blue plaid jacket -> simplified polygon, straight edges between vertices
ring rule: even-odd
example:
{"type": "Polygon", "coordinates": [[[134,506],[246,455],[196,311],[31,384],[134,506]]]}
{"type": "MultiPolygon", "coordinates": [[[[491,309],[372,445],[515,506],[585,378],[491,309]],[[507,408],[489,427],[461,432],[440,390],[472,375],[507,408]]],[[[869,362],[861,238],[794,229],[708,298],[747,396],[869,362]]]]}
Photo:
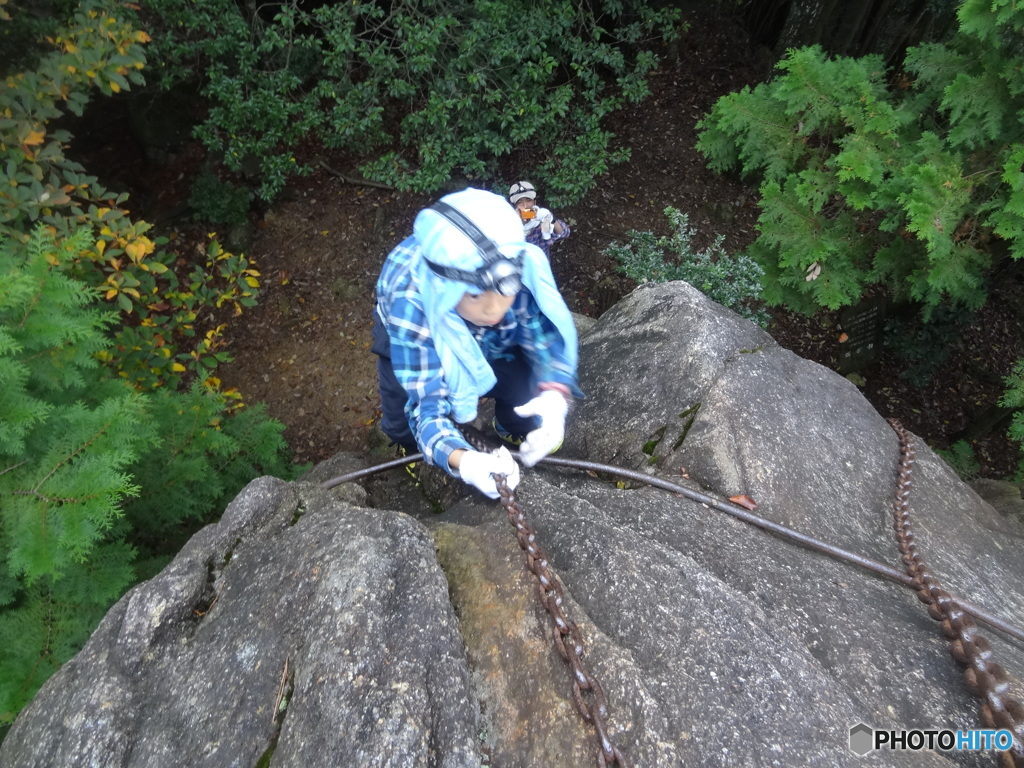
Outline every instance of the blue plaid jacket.
{"type": "MultiPolygon", "coordinates": [[[[471,448],[455,427],[451,417],[450,390],[437,353],[413,276],[413,265],[420,257],[420,250],[411,237],[395,248],[387,259],[377,284],[377,312],[388,334],[391,347],[391,361],[397,379],[408,394],[405,413],[418,444],[428,462],[448,470],[448,458],[453,450],[471,448]]],[[[525,288],[520,291],[504,319],[494,326],[485,328],[466,322],[487,360],[499,359],[512,347],[518,345],[529,362],[536,382],[558,382],[567,386],[580,397],[575,368],[566,361],[562,337],[548,318],[542,314],[532,294],[525,288]]]]}

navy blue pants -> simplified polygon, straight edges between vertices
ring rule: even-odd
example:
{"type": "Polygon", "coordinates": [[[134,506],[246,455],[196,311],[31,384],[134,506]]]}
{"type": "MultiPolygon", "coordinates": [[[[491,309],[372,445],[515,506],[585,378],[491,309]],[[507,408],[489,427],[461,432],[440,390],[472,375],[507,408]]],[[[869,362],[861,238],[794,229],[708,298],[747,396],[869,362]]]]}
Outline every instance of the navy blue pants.
{"type": "MultiPolygon", "coordinates": [[[[514,412],[514,407],[525,404],[535,395],[529,362],[519,346],[508,349],[509,358],[488,361],[497,379],[495,386],[484,396],[495,400],[495,418],[499,425],[513,436],[520,439],[537,426],[535,417],[524,418],[514,412]]],[[[408,395],[395,376],[390,357],[390,341],[378,315],[374,313],[373,341],[372,352],[378,356],[378,374],[382,416],[381,421],[382,431],[396,444],[411,452],[419,451],[405,414],[408,395]]]]}

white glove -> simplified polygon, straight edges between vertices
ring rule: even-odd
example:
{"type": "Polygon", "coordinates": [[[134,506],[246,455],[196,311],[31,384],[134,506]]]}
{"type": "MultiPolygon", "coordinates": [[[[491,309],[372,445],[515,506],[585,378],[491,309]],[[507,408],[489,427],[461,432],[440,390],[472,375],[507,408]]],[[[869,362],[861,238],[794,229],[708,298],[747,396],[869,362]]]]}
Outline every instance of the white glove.
{"type": "Polygon", "coordinates": [[[553,215],[548,209],[542,208],[538,208],[537,211],[536,218],[540,223],[543,240],[548,240],[551,238],[553,227],[553,215]]]}
{"type": "Polygon", "coordinates": [[[520,468],[507,448],[502,447],[491,453],[468,451],[462,455],[458,471],[463,481],[477,488],[487,496],[496,500],[499,496],[496,482],[492,474],[505,475],[507,487],[513,491],[520,481],[520,468]]]}
{"type": "Polygon", "coordinates": [[[520,458],[525,466],[532,467],[543,458],[560,447],[564,438],[566,417],[568,413],[568,401],[559,391],[547,390],[525,404],[514,409],[517,414],[524,417],[537,416],[540,420],[540,426],[527,434],[519,449],[520,458]]]}

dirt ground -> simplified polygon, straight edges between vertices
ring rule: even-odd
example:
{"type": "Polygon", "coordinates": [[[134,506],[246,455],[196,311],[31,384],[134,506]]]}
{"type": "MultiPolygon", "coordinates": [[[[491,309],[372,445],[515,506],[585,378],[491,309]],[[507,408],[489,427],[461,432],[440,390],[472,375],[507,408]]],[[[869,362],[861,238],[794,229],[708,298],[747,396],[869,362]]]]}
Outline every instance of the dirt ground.
{"type": "MultiPolygon", "coordinates": [[[[265,402],[271,415],[286,425],[285,436],[296,453],[296,461],[321,461],[342,450],[363,451],[378,413],[375,360],[369,350],[375,279],[389,250],[409,233],[415,213],[434,198],[350,183],[337,174],[358,175],[347,159],[323,153],[316,174],[293,182],[282,200],[255,221],[255,239],[245,253],[263,274],[260,304],[231,326],[228,352],[235,358],[218,372],[226,386],[238,387],[248,402],[265,402]]],[[[632,151],[631,160],[608,173],[581,203],[554,211],[573,226],[572,236],[552,248],[552,267],[571,309],[596,318],[633,287],[603,252],[611,242],[626,242],[629,229],[665,232],[664,207],[671,205],[686,213],[702,239],[723,233],[727,250],[740,250],[756,236],[756,190],[735,179],[712,174],[694,148],[697,123],[719,96],[758,82],[769,73],[770,58],[745,46],[740,31],[718,24],[695,25],[651,77],[652,96],[644,103],[615,116],[609,126],[632,151]]],[[[1020,281],[1003,286],[988,307],[950,343],[950,358],[930,384],[920,386],[898,376],[904,364],[887,352],[878,363],[861,372],[864,393],[883,416],[896,418],[934,447],[945,448],[966,429],[989,415],[1004,389],[1002,378],[1024,353],[1016,296],[1020,281]]],[[[777,311],[769,331],[779,343],[805,357],[834,368],[839,357],[841,330],[837,314],[824,312],[811,320],[777,311]]],[[[1005,436],[1005,420],[973,443],[985,477],[1004,477],[1014,469],[1020,452],[1005,436]]],[[[194,146],[180,155],[178,165],[148,171],[149,190],[135,191],[159,208],[202,162],[194,146]]],[[[121,144],[111,164],[124,166],[126,148],[121,144]]],[[[519,168],[507,167],[508,178],[521,176],[519,168]]]]}

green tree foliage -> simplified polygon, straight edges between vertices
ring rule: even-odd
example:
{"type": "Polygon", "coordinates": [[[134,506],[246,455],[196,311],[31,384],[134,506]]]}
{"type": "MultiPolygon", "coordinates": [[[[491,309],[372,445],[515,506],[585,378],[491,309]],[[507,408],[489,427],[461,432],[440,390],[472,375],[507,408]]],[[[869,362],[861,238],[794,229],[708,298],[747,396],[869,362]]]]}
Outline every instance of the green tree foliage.
{"type": "Polygon", "coordinates": [[[980,468],[973,449],[969,442],[965,440],[958,440],[951,445],[948,450],[936,449],[936,453],[951,467],[964,482],[970,482],[978,477],[980,468]]]}
{"type": "MultiPolygon", "coordinates": [[[[1012,373],[1004,380],[1008,388],[1000,402],[1002,406],[1014,409],[1011,426],[1008,432],[1011,438],[1024,444],[1024,360],[1018,360],[1012,373]]],[[[1022,455],[1015,478],[1017,482],[1024,482],[1024,455],[1022,455]]]]}
{"type": "MultiPolygon", "coordinates": [[[[907,50],[903,72],[887,72],[880,57],[827,58],[817,46],[789,51],[773,81],[721,98],[702,122],[698,146],[714,169],[758,177],[761,185],[759,236],[749,251],[766,270],[765,300],[810,314],[821,307],[836,308],[857,302],[869,286],[883,286],[895,300],[919,304],[924,321],[985,304],[993,262],[1002,252],[1017,260],[1024,254],[1024,33],[1024,7],[1009,0],[965,0],[957,9],[958,31],[948,42],[923,44],[907,50]]],[[[1023,408],[1019,363],[1003,404],[1023,408]]],[[[1018,411],[1010,436],[1024,439],[1024,424],[1018,411]]]]}
{"type": "Polygon", "coordinates": [[[268,418],[261,403],[226,413],[227,400],[196,383],[188,392],[178,393],[162,390],[151,393],[147,403],[150,418],[160,426],[160,447],[142,455],[128,467],[141,490],[123,505],[136,536],[155,542],[178,537],[183,523],[202,521],[214,510],[222,510],[252,478],[267,473],[284,478],[294,477],[296,470],[283,463],[284,444],[281,435],[283,424],[268,418]]]}
{"type": "Polygon", "coordinates": [[[750,251],[766,270],[766,301],[809,313],[822,306],[834,309],[857,301],[869,285],[882,285],[897,299],[921,303],[926,315],[943,303],[976,308],[984,302],[995,239],[1017,259],[1024,248],[1024,126],[1018,118],[1024,106],[1024,11],[1010,1],[983,2],[969,0],[958,9],[959,31],[949,43],[924,45],[908,50],[905,73],[889,73],[879,57],[829,59],[816,47],[793,50],[778,65],[781,74],[770,82],[721,98],[702,122],[698,146],[715,170],[735,170],[761,178],[760,235],[750,251]]]}
{"type": "Polygon", "coordinates": [[[155,425],[144,418],[144,398],[121,382],[105,380],[93,353],[106,345],[105,330],[114,317],[97,306],[94,293],[58,268],[89,241],[85,230],[59,245],[39,227],[25,244],[0,235],[0,425],[0,567],[0,644],[17,652],[4,654],[0,666],[0,722],[9,721],[46,677],[62,663],[107,607],[132,582],[131,549],[116,532],[121,500],[138,492],[127,467],[155,438],[155,425]]]}
{"type": "Polygon", "coordinates": [[[99,292],[68,276],[76,255],[91,239],[85,228],[61,243],[46,228],[36,227],[26,244],[0,235],[0,521],[0,644],[18,650],[0,659],[0,723],[9,722],[48,676],[75,652],[107,608],[137,577],[137,556],[163,563],[197,524],[208,522],[252,478],[264,473],[291,479],[299,469],[289,464],[281,424],[267,418],[261,407],[232,411],[226,396],[197,384],[182,394],[166,389],[141,393],[97,361],[112,342],[107,331],[115,316],[102,308],[99,292]]]}
{"type": "MultiPolygon", "coordinates": [[[[215,350],[222,327],[208,322],[217,312],[239,313],[255,300],[256,273],[243,258],[223,251],[215,241],[205,245],[193,270],[179,278],[169,266],[181,257],[156,250],[162,239],[149,239],[147,223],[133,221],[123,206],[125,197],[108,192],[62,153],[71,136],[50,128],[63,109],[82,110],[93,88],[110,94],[138,82],[143,61],[139,45],[148,38],[121,19],[117,5],[85,4],[37,51],[19,50],[19,62],[33,62],[34,69],[8,75],[0,94],[0,375],[0,645],[0,724],[9,723],[47,677],[79,649],[105,611],[133,582],[174,554],[174,545],[196,525],[211,520],[251,477],[270,473],[289,480],[301,469],[288,463],[282,425],[267,418],[261,407],[244,409],[218,387],[210,372],[225,357],[215,350]],[[195,383],[187,392],[178,389],[187,373],[195,383]]],[[[11,21],[0,0],[0,24],[11,21]]]]}
{"type": "Polygon", "coordinates": [[[0,186],[0,234],[26,241],[32,226],[40,222],[65,238],[84,226],[93,235],[74,259],[73,272],[88,284],[101,287],[104,297],[123,314],[115,345],[106,360],[138,388],[176,387],[187,377],[206,379],[225,357],[220,351],[225,325],[213,325],[197,343],[193,341],[202,312],[228,305],[236,315],[255,303],[258,273],[244,257],[224,252],[215,240],[206,246],[196,267],[182,281],[171,267],[184,255],[161,249],[166,239],[150,239],[151,225],[132,218],[124,207],[128,196],[109,191],[63,154],[71,134],[51,126],[67,110],[80,115],[94,90],[110,95],[142,83],[141,71],[145,64],[142,46],[150,37],[126,21],[124,7],[93,2],[77,6],[63,28],[46,38],[33,59],[34,69],[9,74],[0,92],[0,186]]]}
{"type": "Polygon", "coordinates": [[[155,39],[149,50],[166,85],[203,73],[202,92],[210,104],[209,116],[199,128],[199,137],[237,172],[252,163],[259,167],[260,196],[271,200],[291,174],[303,171],[293,156],[299,144],[311,136],[362,161],[365,175],[405,190],[434,191],[458,173],[475,179],[495,174],[496,160],[520,149],[555,203],[578,198],[609,165],[627,158],[627,151],[611,148],[612,135],[601,126],[603,116],[647,94],[645,75],[656,65],[655,55],[644,48],[652,37],[679,34],[678,12],[640,1],[626,7],[615,0],[539,0],[527,6],[511,0],[456,0],[442,5],[424,0],[366,1],[321,4],[313,9],[296,2],[260,7],[223,0],[157,0],[146,5],[144,23],[155,39]]]}
{"type": "Polygon", "coordinates": [[[668,236],[657,236],[650,232],[630,230],[628,244],[613,243],[604,251],[619,263],[619,270],[638,283],[678,280],[686,281],[715,301],[764,326],[768,323],[767,314],[760,307],[763,271],[750,257],[743,254],[730,254],[723,246],[724,236],[718,235],[708,247],[699,250],[693,243],[695,232],[689,223],[687,215],[672,207],[667,207],[664,212],[669,221],[671,231],[668,236]]]}
{"type": "MultiPolygon", "coordinates": [[[[4,72],[6,83],[0,92],[0,146],[4,159],[0,188],[0,233],[27,239],[31,223],[42,221],[66,234],[71,228],[91,220],[105,218],[98,209],[113,196],[96,186],[94,179],[83,177],[81,167],[64,157],[64,146],[72,137],[64,130],[51,131],[47,125],[67,111],[80,115],[94,88],[107,95],[127,90],[142,82],[140,71],[146,62],[140,46],[149,39],[147,34],[134,28],[110,8],[96,3],[83,3],[60,33],[46,38],[44,46],[37,48],[32,68],[17,72],[4,72]],[[83,197],[94,203],[94,211],[82,205],[83,197]]],[[[124,233],[125,243],[134,243],[144,231],[127,229],[124,233]]],[[[112,217],[105,222],[111,230],[119,230],[126,223],[112,217]]],[[[13,20],[0,21],[6,30],[13,20]]],[[[110,199],[114,205],[124,200],[110,199]]]]}

